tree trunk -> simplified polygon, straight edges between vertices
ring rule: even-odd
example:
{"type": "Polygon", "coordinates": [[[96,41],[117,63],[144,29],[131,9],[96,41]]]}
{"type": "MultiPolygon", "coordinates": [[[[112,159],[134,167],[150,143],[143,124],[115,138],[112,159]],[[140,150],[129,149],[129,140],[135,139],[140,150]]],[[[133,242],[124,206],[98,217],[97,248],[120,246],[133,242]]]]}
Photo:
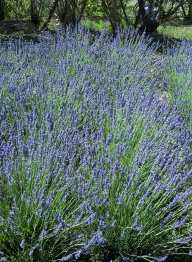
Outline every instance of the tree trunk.
{"type": "Polygon", "coordinates": [[[119,2],[115,0],[111,1],[112,0],[102,0],[102,6],[105,11],[105,12],[108,17],[110,21],[112,32],[114,34],[117,29],[117,23],[120,24],[121,24],[121,21],[122,17],[118,11],[121,9],[123,9],[122,6],[123,5],[122,1],[120,2],[119,2]]]}
{"type": "Polygon", "coordinates": [[[4,0],[0,0],[0,21],[4,21],[5,20],[4,7],[4,0]]]}
{"type": "Polygon", "coordinates": [[[70,13],[71,13],[70,11],[70,7],[68,2],[67,4],[67,0],[65,0],[65,4],[63,3],[64,4],[64,8],[61,8],[61,5],[59,9],[58,7],[58,14],[60,22],[64,28],[65,26],[66,28],[66,24],[67,26],[70,22],[68,18],[70,13]]]}
{"type": "Polygon", "coordinates": [[[187,19],[187,15],[185,11],[183,4],[181,7],[183,11],[184,18],[187,19]]]}
{"type": "Polygon", "coordinates": [[[75,0],[68,1],[70,0],[62,0],[65,2],[59,1],[58,6],[56,10],[56,12],[63,27],[66,29],[66,26],[70,24],[73,26],[71,27],[75,27],[75,24],[79,23],[80,20],[84,11],[87,1],[88,0],[81,1],[82,7],[78,6],[78,1],[77,4],[75,0]]]}
{"type": "Polygon", "coordinates": [[[37,11],[35,7],[36,7],[35,2],[35,0],[31,0],[31,22],[34,26],[34,27],[38,28],[40,24],[40,22],[39,15],[38,17],[37,11]]]}
{"type": "Polygon", "coordinates": [[[48,18],[43,25],[41,29],[47,29],[48,25],[48,24],[50,21],[53,15],[58,4],[58,1],[60,0],[55,0],[55,2],[53,4],[51,9],[50,10],[49,17],[48,18]]]}
{"type": "Polygon", "coordinates": [[[45,9],[49,8],[45,2],[46,1],[40,1],[39,5],[36,0],[31,0],[31,22],[33,26],[39,29],[40,27],[40,25],[43,20],[43,16],[45,12],[45,9]],[[38,10],[37,8],[38,6],[38,10]]]}
{"type": "Polygon", "coordinates": [[[187,18],[189,21],[192,21],[192,0],[190,0],[189,4],[189,8],[187,18]]]}

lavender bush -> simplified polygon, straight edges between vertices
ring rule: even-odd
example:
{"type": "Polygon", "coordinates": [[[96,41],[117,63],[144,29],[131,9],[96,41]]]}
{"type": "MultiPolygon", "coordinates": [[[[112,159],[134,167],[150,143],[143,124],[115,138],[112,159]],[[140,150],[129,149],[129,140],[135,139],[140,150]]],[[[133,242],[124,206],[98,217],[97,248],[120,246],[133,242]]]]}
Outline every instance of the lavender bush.
{"type": "Polygon", "coordinates": [[[105,250],[113,250],[113,261],[133,261],[139,257],[147,261],[164,261],[171,254],[178,253],[182,248],[182,253],[191,254],[191,213],[192,205],[190,201],[192,190],[191,183],[192,167],[191,130],[187,127],[187,121],[181,117],[179,103],[172,104],[160,103],[159,99],[160,95],[154,96],[160,84],[160,80],[151,75],[149,68],[153,53],[158,47],[148,48],[143,36],[135,39],[135,32],[130,30],[126,44],[121,43],[125,33],[119,27],[117,36],[114,40],[103,30],[101,36],[91,45],[89,31],[85,32],[78,24],[74,31],[68,26],[63,38],[64,31],[58,32],[57,39],[53,39],[47,33],[47,41],[40,39],[40,45],[26,44],[19,49],[11,41],[7,48],[1,44],[0,51],[1,82],[0,97],[0,186],[0,261],[74,261],[83,255],[94,254],[93,261],[99,253],[105,250]]]}
{"type": "Polygon", "coordinates": [[[188,125],[192,130],[192,121],[191,123],[192,115],[192,86],[192,55],[191,57],[192,51],[191,42],[189,39],[187,42],[185,38],[182,39],[181,48],[176,48],[173,53],[169,47],[166,54],[169,56],[168,62],[164,64],[164,69],[162,77],[164,84],[168,83],[167,88],[171,94],[171,100],[173,104],[176,100],[180,105],[180,113],[187,121],[188,125]]]}

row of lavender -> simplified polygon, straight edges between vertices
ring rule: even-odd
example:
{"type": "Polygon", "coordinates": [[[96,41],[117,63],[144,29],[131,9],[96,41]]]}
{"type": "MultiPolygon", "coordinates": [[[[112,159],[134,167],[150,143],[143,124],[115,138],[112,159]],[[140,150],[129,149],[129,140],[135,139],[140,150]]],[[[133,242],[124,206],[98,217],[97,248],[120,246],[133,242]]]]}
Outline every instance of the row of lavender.
{"type": "MultiPolygon", "coordinates": [[[[83,254],[113,247],[117,252],[119,261],[131,261],[140,257],[157,261],[164,261],[168,255],[178,251],[182,247],[182,251],[191,254],[191,189],[192,162],[190,108],[190,100],[180,100],[181,95],[185,96],[192,86],[188,83],[188,91],[184,90],[186,75],[190,76],[191,61],[186,63],[185,79],[179,83],[180,91],[174,83],[178,75],[174,69],[176,57],[169,53],[170,61],[162,65],[160,70],[161,78],[152,76],[149,68],[152,61],[152,55],[157,47],[148,48],[148,43],[143,36],[135,38],[135,32],[130,29],[126,43],[122,44],[123,32],[120,28],[116,39],[109,38],[104,29],[100,37],[91,45],[89,32],[85,33],[79,25],[73,32],[69,26],[64,38],[58,31],[57,41],[47,34],[47,41],[41,40],[40,45],[26,44],[19,50],[11,41],[7,49],[1,44],[0,54],[0,167],[0,261],[74,261],[83,254]],[[153,96],[160,86],[169,80],[173,103],[159,103],[159,96],[153,96]]],[[[184,60],[185,53],[175,51],[181,64],[184,60]]],[[[190,43],[183,42],[183,50],[189,55],[190,43]]]]}

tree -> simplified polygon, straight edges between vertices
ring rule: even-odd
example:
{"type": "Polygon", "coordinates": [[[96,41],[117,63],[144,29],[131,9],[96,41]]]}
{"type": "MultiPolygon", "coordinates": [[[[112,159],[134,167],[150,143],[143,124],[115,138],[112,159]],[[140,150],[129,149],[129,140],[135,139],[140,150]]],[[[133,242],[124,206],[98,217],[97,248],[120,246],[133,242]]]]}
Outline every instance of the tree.
{"type": "Polygon", "coordinates": [[[56,10],[56,14],[58,15],[60,22],[64,28],[66,25],[71,24],[73,28],[74,26],[75,28],[75,24],[79,23],[81,19],[87,3],[87,0],[81,0],[83,1],[77,0],[60,0],[58,3],[57,9],[56,10]]]}
{"type": "Polygon", "coordinates": [[[188,0],[186,5],[184,9],[184,5],[181,6],[183,13],[185,19],[189,21],[192,21],[192,0],[188,0]],[[188,13],[186,13],[185,9],[187,5],[188,9],[188,13]]]}
{"type": "Polygon", "coordinates": [[[58,1],[60,0],[55,0],[55,1],[52,6],[50,10],[48,18],[45,22],[41,29],[47,29],[48,25],[48,24],[50,21],[53,15],[58,4],[58,1]]]}
{"type": "MultiPolygon", "coordinates": [[[[44,19],[47,15],[48,12],[49,14],[49,15],[46,21],[48,25],[48,23],[50,20],[52,16],[57,5],[58,1],[55,1],[53,4],[53,0],[52,1],[48,0],[40,1],[42,0],[31,0],[31,21],[33,25],[37,28],[40,28],[42,22],[43,24],[44,20],[44,19]]],[[[46,24],[43,26],[46,27],[46,24]]]]}
{"type": "Polygon", "coordinates": [[[3,3],[3,5],[0,4],[0,12],[4,11],[4,20],[15,19],[17,20],[22,19],[27,19],[29,18],[30,10],[30,1],[28,0],[0,0],[0,3],[3,3]]]}
{"type": "Polygon", "coordinates": [[[126,14],[126,5],[131,1],[129,0],[101,0],[102,4],[102,8],[101,11],[105,13],[103,14],[106,14],[110,21],[112,31],[114,34],[117,28],[117,24],[121,24],[123,27],[123,23],[129,25],[133,23],[131,21],[126,14]]]}
{"type": "Polygon", "coordinates": [[[165,9],[166,5],[166,1],[162,0],[158,1],[150,0],[148,3],[148,12],[146,12],[145,5],[145,1],[143,0],[138,0],[139,9],[138,13],[136,17],[136,20],[134,24],[135,30],[137,26],[140,16],[142,17],[142,24],[140,28],[139,29],[139,33],[143,33],[144,31],[149,32],[153,32],[157,29],[159,25],[171,18],[178,10],[187,0],[174,1],[171,2],[171,6],[166,12],[165,9]],[[154,9],[153,11],[154,6],[156,6],[155,14],[155,18],[154,15],[154,9]]]}
{"type": "Polygon", "coordinates": [[[121,23],[121,16],[119,12],[117,11],[121,9],[120,1],[118,0],[102,0],[102,5],[103,9],[107,15],[110,21],[112,30],[114,33],[115,29],[116,31],[117,23],[121,23]]]}

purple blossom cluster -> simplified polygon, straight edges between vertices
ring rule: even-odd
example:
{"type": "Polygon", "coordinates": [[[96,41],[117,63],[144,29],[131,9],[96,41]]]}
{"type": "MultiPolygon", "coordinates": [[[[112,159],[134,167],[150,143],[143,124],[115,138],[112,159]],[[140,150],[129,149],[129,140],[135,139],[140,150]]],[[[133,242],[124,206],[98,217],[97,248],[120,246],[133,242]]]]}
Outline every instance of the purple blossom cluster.
{"type": "Polygon", "coordinates": [[[0,261],[9,261],[8,259],[28,261],[32,258],[36,261],[75,261],[83,254],[87,254],[94,250],[115,247],[123,261],[132,261],[137,258],[141,257],[157,261],[164,261],[170,253],[170,248],[176,250],[182,246],[191,254],[191,233],[192,157],[192,132],[188,123],[180,114],[182,108],[179,103],[172,104],[160,103],[159,99],[160,95],[154,96],[159,84],[159,79],[151,75],[148,69],[152,60],[152,54],[158,47],[148,48],[143,36],[135,41],[134,32],[130,30],[129,36],[123,45],[121,38],[125,37],[125,33],[120,28],[116,38],[112,39],[104,30],[91,46],[89,43],[91,39],[89,31],[85,33],[82,27],[78,25],[73,32],[69,26],[64,35],[59,31],[56,40],[48,35],[48,41],[40,39],[40,45],[26,44],[20,50],[10,42],[7,46],[0,46],[0,217],[0,261]]]}

